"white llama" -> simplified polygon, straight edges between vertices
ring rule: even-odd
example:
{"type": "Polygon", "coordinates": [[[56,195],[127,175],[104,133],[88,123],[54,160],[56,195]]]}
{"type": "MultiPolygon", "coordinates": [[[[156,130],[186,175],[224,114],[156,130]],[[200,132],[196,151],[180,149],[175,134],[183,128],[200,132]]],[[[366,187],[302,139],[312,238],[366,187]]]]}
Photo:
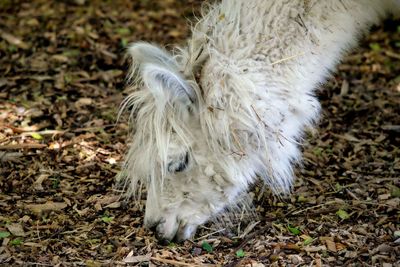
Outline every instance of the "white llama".
{"type": "Polygon", "coordinates": [[[147,189],[145,225],[149,227],[155,226],[159,237],[166,240],[183,240],[192,237],[197,227],[237,201],[238,196],[260,177],[275,193],[286,193],[290,191],[294,178],[293,169],[301,157],[299,147],[304,131],[315,123],[320,113],[320,105],[314,95],[315,89],[324,81],[347,50],[356,44],[357,40],[369,27],[400,7],[399,0],[221,0],[211,5],[192,30],[192,36],[185,47],[176,49],[174,56],[158,46],[145,43],[133,43],[127,51],[134,61],[128,78],[133,91],[122,104],[122,110],[130,111],[130,122],[133,126],[132,142],[118,179],[124,184],[129,196],[135,195],[143,184],[147,189]]]}

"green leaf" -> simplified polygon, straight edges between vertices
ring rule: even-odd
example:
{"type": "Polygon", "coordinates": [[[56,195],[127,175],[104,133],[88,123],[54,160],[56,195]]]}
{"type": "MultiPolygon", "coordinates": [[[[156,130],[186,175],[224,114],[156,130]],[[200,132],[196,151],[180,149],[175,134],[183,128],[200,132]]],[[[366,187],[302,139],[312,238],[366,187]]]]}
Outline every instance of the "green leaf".
{"type": "Polygon", "coordinates": [[[340,209],[336,212],[336,216],[337,215],[343,220],[345,220],[351,217],[350,216],[345,210],[340,209]]]}
{"type": "Polygon", "coordinates": [[[343,190],[343,186],[338,183],[337,184],[336,182],[335,187],[336,192],[338,192],[342,190],[343,190]]]}
{"type": "Polygon", "coordinates": [[[110,244],[109,244],[107,245],[106,245],[104,249],[108,254],[113,252],[114,246],[110,244]]]}
{"type": "Polygon", "coordinates": [[[67,57],[78,57],[80,54],[81,53],[79,49],[73,49],[69,50],[65,50],[62,54],[67,57]]]}
{"type": "Polygon", "coordinates": [[[50,179],[52,180],[52,187],[53,189],[57,189],[58,188],[60,183],[60,179],[59,178],[50,179]]]}
{"type": "Polygon", "coordinates": [[[213,247],[208,243],[204,241],[202,244],[202,248],[209,253],[211,253],[213,251],[213,247]]]}
{"type": "Polygon", "coordinates": [[[90,267],[98,267],[103,265],[99,262],[94,260],[88,259],[89,260],[85,260],[85,266],[90,267]]]}
{"type": "Polygon", "coordinates": [[[67,74],[64,75],[64,80],[66,84],[70,84],[73,80],[73,77],[71,75],[67,74]]]}
{"type": "Polygon", "coordinates": [[[8,48],[9,52],[15,52],[19,49],[14,45],[9,45],[8,48]]]}
{"type": "Polygon", "coordinates": [[[119,28],[115,31],[120,35],[130,35],[131,33],[130,29],[128,28],[119,28]]]}
{"type": "Polygon", "coordinates": [[[9,236],[10,236],[10,232],[6,231],[0,231],[0,238],[5,238],[9,236]]]}
{"type": "Polygon", "coordinates": [[[121,46],[124,47],[122,48],[127,47],[129,41],[125,38],[122,38],[121,41],[121,46]]]}
{"type": "Polygon", "coordinates": [[[95,239],[88,239],[87,241],[89,244],[93,246],[94,245],[96,245],[102,242],[101,241],[100,239],[93,238],[95,239]]]}
{"type": "Polygon", "coordinates": [[[313,153],[317,156],[321,156],[323,152],[323,149],[319,147],[315,148],[314,147],[313,153]]]}
{"type": "Polygon", "coordinates": [[[11,245],[17,246],[22,244],[23,240],[19,238],[17,238],[11,241],[10,242],[11,245]]]}
{"type": "Polygon", "coordinates": [[[1,0],[0,3],[0,10],[6,10],[8,8],[12,7],[13,3],[13,1],[11,0],[1,0]]]}
{"type": "Polygon", "coordinates": [[[236,256],[239,258],[243,258],[245,255],[245,251],[244,253],[243,249],[240,249],[236,251],[236,256]]]}
{"type": "Polygon", "coordinates": [[[169,248],[173,248],[177,247],[176,243],[172,242],[171,241],[168,245],[169,248]]]}
{"type": "Polygon", "coordinates": [[[299,235],[301,232],[298,228],[294,227],[291,227],[289,224],[287,227],[290,232],[295,235],[299,235]]]}
{"type": "Polygon", "coordinates": [[[38,133],[34,132],[30,134],[34,139],[38,140],[42,140],[43,139],[42,135],[41,135],[38,133]]]}
{"type": "Polygon", "coordinates": [[[303,202],[303,203],[308,201],[308,199],[302,195],[299,195],[298,200],[297,198],[297,202],[303,202]]]}
{"type": "Polygon", "coordinates": [[[392,197],[400,197],[400,188],[397,188],[399,187],[393,185],[392,187],[391,185],[391,188],[390,193],[392,197]]]}
{"type": "Polygon", "coordinates": [[[373,43],[369,44],[369,45],[372,50],[372,51],[377,52],[381,51],[382,50],[381,46],[377,43],[373,43]]]}
{"type": "Polygon", "coordinates": [[[104,216],[101,218],[103,222],[107,223],[111,223],[112,222],[114,218],[112,217],[104,216]]]}
{"type": "Polygon", "coordinates": [[[309,237],[303,241],[303,244],[306,246],[310,244],[314,241],[314,238],[310,237],[309,237]]]}

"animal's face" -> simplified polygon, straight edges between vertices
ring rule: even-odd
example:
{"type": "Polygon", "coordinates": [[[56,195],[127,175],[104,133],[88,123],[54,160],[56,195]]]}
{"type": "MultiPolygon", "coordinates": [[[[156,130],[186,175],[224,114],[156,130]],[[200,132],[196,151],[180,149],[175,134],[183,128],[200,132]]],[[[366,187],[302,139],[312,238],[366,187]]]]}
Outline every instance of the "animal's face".
{"type": "Polygon", "coordinates": [[[188,239],[193,235],[198,225],[202,224],[221,210],[228,201],[226,195],[232,185],[225,182],[221,175],[221,171],[218,163],[218,159],[213,157],[209,152],[200,135],[187,147],[181,143],[172,141],[168,153],[166,165],[166,172],[162,181],[158,181],[153,188],[150,184],[147,188],[147,195],[145,219],[145,223],[147,227],[156,227],[157,234],[160,239],[171,240],[175,237],[177,241],[188,239]],[[220,171],[218,175],[216,171],[220,171]]]}
{"type": "Polygon", "coordinates": [[[209,147],[207,137],[200,122],[199,106],[200,94],[195,90],[194,85],[187,81],[180,72],[176,62],[165,52],[151,45],[140,43],[131,46],[129,51],[134,59],[132,73],[136,80],[135,84],[136,90],[126,99],[124,108],[131,108],[131,120],[133,124],[134,132],[130,149],[124,165],[122,176],[130,193],[134,194],[138,189],[137,184],[143,184],[147,189],[145,223],[146,227],[156,227],[158,235],[161,239],[170,240],[174,239],[183,240],[192,237],[198,225],[202,224],[223,209],[240,190],[229,181],[225,167],[227,163],[223,155],[213,152],[209,147]]]}

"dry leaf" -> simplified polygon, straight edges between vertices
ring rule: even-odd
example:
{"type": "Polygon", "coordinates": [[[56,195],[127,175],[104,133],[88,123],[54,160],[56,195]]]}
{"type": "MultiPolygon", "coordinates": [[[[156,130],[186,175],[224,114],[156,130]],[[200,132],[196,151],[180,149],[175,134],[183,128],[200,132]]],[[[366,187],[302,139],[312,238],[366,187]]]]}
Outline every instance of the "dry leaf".
{"type": "Polygon", "coordinates": [[[334,242],[330,240],[326,240],[325,242],[327,246],[327,249],[333,252],[337,252],[336,246],[335,242],[334,242]]]}
{"type": "Polygon", "coordinates": [[[38,213],[46,211],[54,211],[61,210],[67,207],[67,204],[65,203],[55,202],[49,201],[43,204],[30,204],[26,205],[26,207],[34,212],[38,213]]]}
{"type": "Polygon", "coordinates": [[[14,223],[6,225],[6,227],[14,236],[18,236],[21,237],[25,236],[25,233],[21,224],[17,223],[14,223]]]}
{"type": "Polygon", "coordinates": [[[123,262],[128,263],[134,263],[149,262],[151,259],[151,254],[135,256],[133,256],[133,253],[131,250],[132,253],[129,253],[123,260],[123,262]]]}
{"type": "Polygon", "coordinates": [[[19,38],[9,33],[4,32],[0,30],[0,37],[2,38],[11,44],[16,46],[22,49],[28,49],[31,47],[26,43],[24,42],[19,38]]]}

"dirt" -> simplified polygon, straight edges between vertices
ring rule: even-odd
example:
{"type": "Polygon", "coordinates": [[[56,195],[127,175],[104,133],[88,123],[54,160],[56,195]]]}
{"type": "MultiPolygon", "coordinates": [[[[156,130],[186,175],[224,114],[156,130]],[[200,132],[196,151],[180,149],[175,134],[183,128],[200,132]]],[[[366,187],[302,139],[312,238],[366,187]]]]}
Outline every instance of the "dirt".
{"type": "Polygon", "coordinates": [[[258,185],[253,189],[255,217],[240,216],[229,225],[208,224],[199,230],[194,240],[179,244],[159,245],[152,232],[143,228],[143,209],[121,198],[121,191],[115,187],[115,179],[128,144],[126,119],[116,120],[118,108],[124,96],[124,76],[129,66],[123,51],[129,42],[144,40],[170,47],[175,44],[183,44],[189,33],[188,21],[199,15],[201,0],[87,1],[83,0],[65,1],[22,1],[0,0],[0,265],[9,266],[175,266],[216,265],[237,266],[400,266],[400,34],[400,20],[390,20],[374,28],[356,51],[347,56],[329,81],[319,92],[323,107],[323,116],[318,128],[308,135],[304,149],[304,165],[299,167],[298,178],[292,196],[280,199],[258,185]]]}

